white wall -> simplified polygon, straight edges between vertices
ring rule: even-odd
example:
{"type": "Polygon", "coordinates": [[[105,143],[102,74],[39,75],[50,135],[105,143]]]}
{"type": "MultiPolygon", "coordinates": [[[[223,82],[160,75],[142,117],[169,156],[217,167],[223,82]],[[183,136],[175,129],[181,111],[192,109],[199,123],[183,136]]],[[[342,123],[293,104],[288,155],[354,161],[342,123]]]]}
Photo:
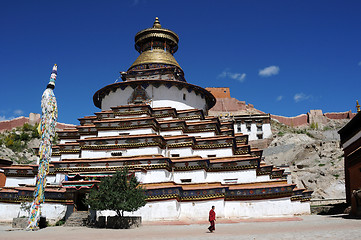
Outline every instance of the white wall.
{"type": "MultiPolygon", "coordinates": [[[[60,159],[60,156],[52,156],[50,161],[52,162],[53,161],[60,161],[61,157],[60,159]]],[[[39,157],[37,160],[37,164],[39,164],[39,157]]]]}
{"type": "MultiPolygon", "coordinates": [[[[193,109],[199,109],[206,110],[206,102],[205,98],[202,99],[200,94],[197,96],[193,90],[190,94],[185,88],[179,90],[175,85],[168,89],[166,86],[162,85],[157,88],[150,85],[146,90],[147,94],[152,100],[151,107],[155,108],[160,107],[172,107],[178,110],[193,109]],[[186,100],[183,100],[183,94],[186,94],[186,100]]],[[[122,105],[127,105],[130,97],[134,90],[129,86],[122,90],[119,87],[115,92],[111,92],[103,98],[101,105],[101,110],[108,110],[112,107],[122,105]]]]}
{"type": "Polygon", "coordinates": [[[224,171],[211,172],[207,172],[207,182],[220,182],[224,183],[225,178],[226,179],[237,179],[237,183],[246,183],[255,182],[256,178],[257,178],[256,174],[256,170],[252,169],[250,170],[228,171],[224,172],[224,171]]]}
{"type": "MultiPolygon", "coordinates": [[[[302,203],[297,201],[293,202],[288,198],[280,198],[278,199],[261,200],[233,201],[225,201],[222,199],[212,199],[205,201],[190,201],[178,202],[175,200],[153,201],[149,202],[143,207],[132,213],[125,213],[126,216],[141,216],[143,221],[177,220],[187,220],[208,221],[209,212],[212,206],[215,206],[216,218],[237,219],[258,218],[277,217],[288,217],[303,214],[309,214],[310,206],[308,202],[302,203]]],[[[113,211],[97,211],[97,216],[113,216],[117,214],[113,211]]]]}
{"type": "MultiPolygon", "coordinates": [[[[180,209],[180,203],[176,200],[165,200],[163,201],[155,201],[149,202],[143,207],[136,211],[132,213],[126,212],[123,214],[126,216],[140,216],[142,217],[142,221],[152,221],[173,220],[177,220],[179,219],[180,209]]],[[[97,217],[102,216],[114,216],[116,215],[115,211],[97,211],[97,217]]]]}
{"type": "Polygon", "coordinates": [[[160,134],[162,136],[168,135],[175,136],[182,135],[184,134],[182,130],[176,130],[172,131],[160,131],[159,135],[160,134]]]}
{"type": "MultiPolygon", "coordinates": [[[[36,184],[36,177],[15,177],[7,176],[6,179],[5,187],[19,187],[19,184],[23,184],[34,185],[36,184]]],[[[61,182],[61,181],[65,179],[65,175],[63,174],[58,174],[54,175],[46,175],[47,183],[52,184],[57,184],[61,182]]]]}
{"type": "Polygon", "coordinates": [[[175,171],[173,175],[173,179],[172,180],[176,183],[181,183],[181,179],[191,179],[191,182],[194,183],[203,183],[207,181],[207,173],[205,170],[201,169],[200,170],[182,171],[175,171]]]}
{"type": "Polygon", "coordinates": [[[182,148],[171,148],[163,149],[162,154],[163,156],[167,157],[171,157],[173,153],[174,154],[179,154],[179,157],[183,157],[194,156],[192,147],[184,147],[182,148]]]}
{"type": "MultiPolygon", "coordinates": [[[[122,119],[131,118],[138,118],[145,117],[149,117],[149,115],[147,114],[137,114],[133,115],[116,115],[113,117],[122,119]]],[[[113,105],[112,107],[114,107],[113,105]]]]}
{"type": "Polygon", "coordinates": [[[159,121],[171,120],[176,119],[171,116],[169,116],[167,117],[161,117],[156,119],[159,121]]]}
{"type": "Polygon", "coordinates": [[[46,217],[47,220],[52,224],[60,220],[64,217],[66,213],[67,207],[65,204],[51,203],[44,203],[42,206],[42,216],[46,217]]]}
{"type": "MultiPolygon", "coordinates": [[[[41,205],[41,208],[42,216],[46,217],[47,220],[52,224],[56,222],[64,217],[66,212],[66,205],[55,203],[45,203],[41,205]]],[[[26,215],[21,211],[20,213],[20,203],[16,204],[17,203],[6,203],[0,202],[0,220],[2,221],[11,222],[14,218],[26,215]]]]}
{"type": "Polygon", "coordinates": [[[146,172],[137,172],[136,176],[139,181],[143,183],[162,182],[173,181],[176,183],[181,183],[181,179],[191,179],[192,184],[193,183],[218,182],[225,183],[225,179],[237,179],[236,183],[245,183],[260,182],[269,181],[270,179],[268,175],[262,176],[256,176],[256,169],[241,170],[233,171],[222,171],[208,172],[203,169],[196,170],[180,171],[169,172],[168,170],[160,169],[153,169],[146,172]]]}
{"type": "Polygon", "coordinates": [[[60,173],[55,174],[57,175],[48,175],[46,176],[47,180],[47,183],[50,184],[55,185],[59,185],[64,179],[65,181],[65,175],[60,173]]]}
{"type": "Polygon", "coordinates": [[[211,199],[213,200],[203,201],[190,201],[182,202],[180,203],[181,207],[181,210],[179,219],[182,220],[201,220],[208,221],[209,213],[210,210],[212,206],[215,206],[216,217],[219,218],[224,218],[224,200],[222,199],[211,199]]]}
{"type": "Polygon", "coordinates": [[[122,152],[122,156],[133,156],[142,155],[161,154],[162,150],[157,146],[149,146],[151,147],[135,148],[129,148],[125,150],[91,150],[85,149],[81,150],[81,157],[84,158],[99,158],[112,157],[111,154],[113,152],[122,152]]]}
{"type": "Polygon", "coordinates": [[[249,135],[248,141],[249,140],[258,140],[257,134],[262,134],[262,138],[264,139],[267,138],[271,138],[272,136],[271,126],[270,123],[266,123],[262,124],[262,131],[257,131],[257,125],[254,123],[251,124],[251,131],[248,131],[246,125],[247,124],[242,124],[236,123],[238,124],[234,124],[234,129],[235,133],[242,133],[248,135],[249,135]],[[239,126],[241,126],[241,131],[239,131],[239,126]]]}
{"type": "Polygon", "coordinates": [[[78,139],[61,139],[60,141],[60,145],[61,144],[72,142],[78,142],[76,140],[78,139]]]}
{"type": "Polygon", "coordinates": [[[161,169],[157,170],[146,171],[148,172],[144,174],[143,173],[140,179],[137,180],[142,180],[142,183],[150,183],[163,182],[170,181],[171,175],[169,171],[161,169]]]}
{"type": "Polygon", "coordinates": [[[210,149],[194,149],[194,155],[198,155],[204,158],[207,158],[207,155],[216,155],[216,157],[226,157],[233,156],[233,150],[230,146],[230,148],[226,148],[210,149]]]}
{"type": "Polygon", "coordinates": [[[261,176],[257,176],[256,182],[263,182],[270,181],[270,176],[268,175],[259,175],[261,176]]]}
{"type": "Polygon", "coordinates": [[[24,214],[22,212],[20,215],[20,202],[19,204],[15,203],[6,203],[0,202],[0,217],[1,221],[9,222],[13,220],[13,218],[19,217],[24,214]]]}
{"type": "Polygon", "coordinates": [[[152,134],[157,133],[151,128],[140,128],[138,129],[117,130],[99,130],[98,133],[98,137],[109,136],[118,136],[121,134],[137,135],[142,134],[152,134]]]}
{"type": "Polygon", "coordinates": [[[79,157],[79,153],[62,153],[61,156],[61,160],[68,159],[78,159],[79,157]]]}
{"type": "Polygon", "coordinates": [[[225,201],[225,218],[260,218],[271,217],[292,216],[295,214],[304,214],[303,209],[296,207],[295,209],[293,202],[288,198],[282,198],[278,199],[259,200],[235,201],[225,201]]]}
{"type": "Polygon", "coordinates": [[[162,153],[162,149],[156,146],[152,146],[154,147],[135,148],[126,149],[128,150],[122,155],[125,156],[130,156],[143,155],[160,154],[162,153]]]}
{"type": "Polygon", "coordinates": [[[96,158],[111,157],[111,152],[113,152],[116,150],[92,150],[84,149],[82,150],[81,151],[81,158],[96,158]]]}
{"type": "Polygon", "coordinates": [[[46,178],[46,183],[49,184],[56,184],[57,182],[56,175],[47,175],[46,178]]]}
{"type": "Polygon", "coordinates": [[[305,214],[303,215],[311,214],[310,206],[310,202],[309,201],[305,202],[296,201],[292,201],[292,203],[291,203],[293,208],[299,213],[297,214],[305,214]]]}
{"type": "Polygon", "coordinates": [[[263,124],[262,128],[263,132],[263,138],[271,138],[272,136],[271,126],[270,123],[265,123],[267,124],[263,124]]]}
{"type": "Polygon", "coordinates": [[[98,136],[95,135],[82,135],[81,134],[80,139],[93,138],[98,136]]]}
{"type": "Polygon", "coordinates": [[[203,132],[189,133],[185,134],[189,136],[200,137],[213,137],[215,136],[215,132],[214,131],[210,131],[208,132],[203,132]]]}
{"type": "Polygon", "coordinates": [[[19,187],[19,184],[24,184],[35,185],[36,183],[36,178],[34,177],[17,177],[7,176],[6,178],[5,187],[19,187]]]}

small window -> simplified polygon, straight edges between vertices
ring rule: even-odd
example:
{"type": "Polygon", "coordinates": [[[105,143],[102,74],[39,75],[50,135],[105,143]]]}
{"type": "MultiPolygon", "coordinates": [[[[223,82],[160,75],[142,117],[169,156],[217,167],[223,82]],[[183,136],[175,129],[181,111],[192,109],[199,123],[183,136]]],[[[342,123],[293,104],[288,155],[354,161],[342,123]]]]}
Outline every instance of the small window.
{"type": "Polygon", "coordinates": [[[122,152],[112,152],[111,155],[114,156],[122,156],[122,152]]]}
{"type": "Polygon", "coordinates": [[[262,125],[258,125],[257,127],[257,131],[262,131],[262,125]]]}
{"type": "Polygon", "coordinates": [[[250,133],[251,129],[251,124],[247,124],[246,127],[248,132],[249,131],[250,133]]]}
{"type": "Polygon", "coordinates": [[[183,96],[183,100],[186,100],[186,94],[184,92],[183,96]]]}
{"type": "Polygon", "coordinates": [[[241,124],[240,124],[238,125],[237,126],[238,132],[239,132],[243,131],[241,129],[241,124]]]}
{"type": "Polygon", "coordinates": [[[216,157],[215,153],[214,155],[207,155],[208,158],[216,157]]]}
{"type": "Polygon", "coordinates": [[[180,154],[171,154],[171,157],[180,157],[180,154]]]}
{"type": "Polygon", "coordinates": [[[180,179],[182,183],[190,183],[191,181],[191,179],[180,179]]]}
{"type": "Polygon", "coordinates": [[[257,134],[257,138],[259,139],[263,139],[263,134],[257,134]]]}
{"type": "Polygon", "coordinates": [[[239,179],[235,178],[233,179],[224,179],[224,183],[237,183],[237,180],[239,179]]]}

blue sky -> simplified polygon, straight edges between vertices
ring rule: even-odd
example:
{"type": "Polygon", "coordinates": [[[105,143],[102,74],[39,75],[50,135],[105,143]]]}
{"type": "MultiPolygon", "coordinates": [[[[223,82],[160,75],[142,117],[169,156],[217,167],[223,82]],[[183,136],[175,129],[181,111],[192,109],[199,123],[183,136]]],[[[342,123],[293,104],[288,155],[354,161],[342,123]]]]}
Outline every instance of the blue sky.
{"type": "Polygon", "coordinates": [[[325,112],[354,111],[356,98],[360,100],[361,74],[361,1],[332,1],[296,0],[272,1],[268,0],[230,1],[152,1],[148,0],[106,1],[10,1],[2,0],[0,4],[0,72],[1,89],[0,100],[0,120],[9,119],[22,115],[26,116],[31,112],[40,113],[41,96],[48,82],[53,63],[58,64],[58,76],[55,90],[59,111],[59,122],[78,124],[77,118],[92,114],[99,110],[93,105],[92,96],[99,89],[114,82],[119,76],[119,71],[126,71],[138,56],[134,48],[134,36],[138,31],[152,26],[154,19],[157,15],[163,27],[173,30],[180,36],[179,51],[174,55],[184,71],[187,82],[203,87],[231,87],[231,97],[253,104],[256,108],[268,113],[287,116],[293,116],[307,112],[311,109],[321,109],[325,112]]]}

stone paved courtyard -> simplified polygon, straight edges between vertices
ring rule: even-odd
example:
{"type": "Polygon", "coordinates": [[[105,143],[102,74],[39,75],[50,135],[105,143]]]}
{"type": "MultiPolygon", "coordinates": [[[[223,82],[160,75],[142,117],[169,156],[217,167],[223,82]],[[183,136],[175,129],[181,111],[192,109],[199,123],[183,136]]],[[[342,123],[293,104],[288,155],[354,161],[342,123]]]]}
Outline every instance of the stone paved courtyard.
{"type": "Polygon", "coordinates": [[[255,219],[236,221],[228,221],[218,222],[215,233],[208,233],[207,229],[208,225],[206,222],[190,223],[185,222],[150,224],[145,223],[141,228],[128,230],[99,229],[75,227],[50,227],[34,232],[29,232],[17,229],[12,229],[10,225],[4,224],[0,225],[0,240],[17,239],[25,239],[29,240],[34,239],[38,240],[45,239],[57,239],[61,240],[84,239],[90,240],[95,239],[165,239],[244,239],[251,240],[255,239],[259,240],[264,239],[276,240],[283,239],[301,240],[312,239],[361,239],[361,219],[347,219],[340,215],[330,216],[310,215],[290,218],[270,219],[255,219]]]}

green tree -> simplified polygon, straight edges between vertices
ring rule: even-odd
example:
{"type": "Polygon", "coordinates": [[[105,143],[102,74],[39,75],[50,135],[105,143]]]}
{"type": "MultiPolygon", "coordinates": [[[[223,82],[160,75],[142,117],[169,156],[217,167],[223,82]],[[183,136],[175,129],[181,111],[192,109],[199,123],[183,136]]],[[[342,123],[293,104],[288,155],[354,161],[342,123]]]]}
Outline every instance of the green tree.
{"type": "Polygon", "coordinates": [[[98,186],[98,189],[92,189],[90,192],[86,202],[92,209],[97,210],[114,210],[120,218],[124,216],[124,211],[128,212],[132,212],[137,210],[146,204],[146,200],[145,189],[142,188],[134,175],[135,174],[129,174],[127,167],[121,171],[117,171],[112,177],[106,177],[102,180],[98,186]]]}
{"type": "Polygon", "coordinates": [[[28,123],[24,123],[24,125],[22,127],[22,131],[32,131],[33,126],[28,123]]]}

